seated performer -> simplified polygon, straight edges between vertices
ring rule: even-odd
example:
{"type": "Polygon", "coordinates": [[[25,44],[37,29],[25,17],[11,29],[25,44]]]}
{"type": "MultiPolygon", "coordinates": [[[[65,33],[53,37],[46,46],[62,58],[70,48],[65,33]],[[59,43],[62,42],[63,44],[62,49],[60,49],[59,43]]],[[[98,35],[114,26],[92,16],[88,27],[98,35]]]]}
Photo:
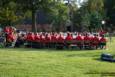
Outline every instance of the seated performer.
{"type": "Polygon", "coordinates": [[[85,35],[83,41],[84,39],[84,48],[86,49],[90,49],[91,38],[90,38],[88,34],[85,35]]]}
{"type": "Polygon", "coordinates": [[[106,45],[107,39],[103,36],[105,35],[102,35],[99,41],[100,45],[99,43],[99,46],[101,49],[106,49],[106,45]]]}
{"type": "Polygon", "coordinates": [[[91,46],[93,49],[97,49],[99,46],[99,39],[98,35],[94,35],[94,37],[92,37],[91,42],[91,46]]]}
{"type": "Polygon", "coordinates": [[[57,37],[57,41],[56,46],[57,49],[63,49],[64,47],[64,36],[61,34],[60,33],[57,37]]]}
{"type": "Polygon", "coordinates": [[[30,33],[32,32],[28,33],[26,38],[28,45],[28,47],[32,47],[33,43],[35,40],[34,33],[30,33]]]}
{"type": "Polygon", "coordinates": [[[17,38],[15,34],[12,32],[8,34],[7,35],[7,39],[6,37],[7,42],[6,43],[6,47],[14,47],[15,46],[16,38],[17,38]]]}
{"type": "Polygon", "coordinates": [[[67,35],[65,39],[65,42],[68,47],[71,43],[72,45],[73,38],[72,34],[68,33],[67,34],[67,35]]]}
{"type": "Polygon", "coordinates": [[[76,38],[76,42],[77,46],[81,49],[83,48],[83,39],[81,35],[79,33],[76,38]]]}

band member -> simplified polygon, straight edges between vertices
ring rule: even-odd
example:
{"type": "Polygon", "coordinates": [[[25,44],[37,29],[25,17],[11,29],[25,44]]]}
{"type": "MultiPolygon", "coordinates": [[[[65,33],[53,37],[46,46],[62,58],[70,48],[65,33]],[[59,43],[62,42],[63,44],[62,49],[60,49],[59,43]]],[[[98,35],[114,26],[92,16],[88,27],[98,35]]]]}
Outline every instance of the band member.
{"type": "Polygon", "coordinates": [[[51,35],[50,34],[46,34],[45,37],[45,47],[50,48],[51,46],[51,35]]]}
{"type": "Polygon", "coordinates": [[[90,45],[91,39],[87,33],[86,33],[83,40],[84,40],[84,48],[86,49],[90,49],[90,45]]]}
{"type": "Polygon", "coordinates": [[[56,33],[52,33],[51,38],[51,47],[54,48],[56,47],[57,41],[57,37],[56,39],[57,35],[56,33]]]}
{"type": "Polygon", "coordinates": [[[60,33],[57,37],[57,41],[56,48],[59,49],[63,49],[64,47],[64,36],[60,33]]]}
{"type": "Polygon", "coordinates": [[[101,49],[106,49],[106,45],[107,39],[103,36],[105,35],[102,35],[100,41],[99,39],[100,43],[101,44],[99,44],[101,49]]]}
{"type": "Polygon", "coordinates": [[[73,39],[73,38],[72,34],[68,33],[67,32],[67,37],[65,39],[67,49],[72,43],[73,39]]]}
{"type": "Polygon", "coordinates": [[[91,38],[91,46],[93,49],[97,49],[99,46],[99,39],[98,35],[93,35],[95,36],[91,38]]]}
{"type": "Polygon", "coordinates": [[[40,48],[40,35],[37,33],[35,33],[34,36],[34,42],[33,47],[36,48],[40,48]]]}
{"type": "Polygon", "coordinates": [[[6,26],[3,31],[7,34],[11,33],[10,32],[10,27],[6,26]]]}
{"type": "Polygon", "coordinates": [[[35,42],[40,42],[40,35],[37,33],[35,33],[34,39],[35,37],[35,42]]]}
{"type": "Polygon", "coordinates": [[[15,43],[17,39],[16,33],[15,35],[12,31],[11,33],[7,34],[7,39],[6,37],[7,42],[6,43],[6,47],[14,47],[15,45],[15,43]]]}
{"type": "Polygon", "coordinates": [[[79,33],[76,37],[76,42],[77,46],[81,49],[83,48],[83,39],[81,35],[79,33]]]}
{"type": "Polygon", "coordinates": [[[44,48],[45,46],[45,33],[41,33],[40,36],[40,48],[44,48]]]}
{"type": "Polygon", "coordinates": [[[28,44],[27,47],[32,47],[33,43],[35,40],[35,38],[34,33],[31,32],[27,34],[27,38],[26,39],[28,44]]]}
{"type": "Polygon", "coordinates": [[[64,43],[64,36],[61,34],[59,34],[57,38],[57,42],[60,43],[64,43]]]}

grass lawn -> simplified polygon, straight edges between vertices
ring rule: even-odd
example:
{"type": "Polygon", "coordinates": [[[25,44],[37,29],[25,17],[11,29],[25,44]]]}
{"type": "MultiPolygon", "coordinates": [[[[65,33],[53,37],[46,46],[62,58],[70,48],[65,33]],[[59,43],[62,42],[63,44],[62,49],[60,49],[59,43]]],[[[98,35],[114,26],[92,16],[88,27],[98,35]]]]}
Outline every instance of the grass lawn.
{"type": "MultiPolygon", "coordinates": [[[[72,50],[74,51],[68,50],[61,51],[57,50],[50,50],[42,49],[44,50],[34,49],[26,49],[22,48],[10,49],[0,49],[0,77],[102,77],[101,75],[105,73],[111,73],[115,73],[115,69],[115,63],[101,61],[99,60],[101,52],[102,53],[110,53],[114,55],[115,55],[115,39],[113,39],[112,43],[108,43],[108,50],[89,50],[83,51],[76,50],[78,51],[72,50]]],[[[113,76],[110,77],[114,77],[115,77],[115,75],[113,76]]],[[[105,76],[108,77],[109,77],[109,76],[105,76]]],[[[105,77],[104,75],[103,77],[105,77]]]]}

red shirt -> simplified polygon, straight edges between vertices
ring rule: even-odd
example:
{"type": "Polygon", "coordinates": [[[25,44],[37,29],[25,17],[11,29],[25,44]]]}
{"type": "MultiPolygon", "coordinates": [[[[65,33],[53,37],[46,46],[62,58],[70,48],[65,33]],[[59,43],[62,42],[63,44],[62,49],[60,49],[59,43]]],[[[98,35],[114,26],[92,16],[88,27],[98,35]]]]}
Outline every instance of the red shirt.
{"type": "Polygon", "coordinates": [[[35,37],[33,33],[30,33],[28,34],[26,39],[28,40],[26,41],[35,41],[35,37]]]}
{"type": "Polygon", "coordinates": [[[40,42],[44,43],[45,41],[45,36],[44,35],[40,35],[40,42]]]}
{"type": "Polygon", "coordinates": [[[7,36],[7,40],[10,42],[13,42],[16,38],[14,34],[13,33],[9,33],[7,36]]]}
{"type": "Polygon", "coordinates": [[[90,42],[91,40],[92,39],[88,36],[85,36],[84,38],[84,42],[90,42]]]}
{"type": "Polygon", "coordinates": [[[84,39],[84,41],[90,41],[90,38],[87,36],[85,36],[84,39]]]}
{"type": "Polygon", "coordinates": [[[9,27],[9,32],[13,32],[13,28],[11,27],[9,27]]]}
{"type": "Polygon", "coordinates": [[[104,31],[101,31],[99,32],[100,36],[106,34],[108,32],[104,31]]]}
{"type": "Polygon", "coordinates": [[[57,40],[56,35],[52,35],[51,38],[51,42],[56,42],[57,40]]]}
{"type": "Polygon", "coordinates": [[[97,37],[93,37],[92,40],[93,43],[99,43],[99,38],[97,37]]]}
{"type": "Polygon", "coordinates": [[[57,37],[57,42],[62,43],[64,42],[64,37],[61,35],[59,35],[58,39],[57,37]]]}
{"type": "Polygon", "coordinates": [[[102,37],[100,40],[100,42],[106,43],[107,42],[106,38],[102,37]]]}
{"type": "Polygon", "coordinates": [[[79,34],[76,38],[77,41],[82,41],[83,40],[81,36],[79,34]]]}
{"type": "Polygon", "coordinates": [[[73,37],[70,35],[66,35],[68,36],[64,39],[67,41],[69,41],[73,40],[73,37]]]}
{"type": "Polygon", "coordinates": [[[99,38],[95,36],[95,38],[94,36],[91,40],[92,43],[90,44],[93,46],[97,46],[99,43],[99,38]]]}
{"type": "Polygon", "coordinates": [[[40,36],[37,34],[36,33],[34,37],[36,42],[40,41],[40,36]]]}
{"type": "Polygon", "coordinates": [[[45,41],[46,43],[51,42],[51,36],[50,35],[46,35],[45,37],[45,41]]]}
{"type": "Polygon", "coordinates": [[[10,31],[9,27],[5,27],[4,32],[9,33],[10,33],[10,31]]]}

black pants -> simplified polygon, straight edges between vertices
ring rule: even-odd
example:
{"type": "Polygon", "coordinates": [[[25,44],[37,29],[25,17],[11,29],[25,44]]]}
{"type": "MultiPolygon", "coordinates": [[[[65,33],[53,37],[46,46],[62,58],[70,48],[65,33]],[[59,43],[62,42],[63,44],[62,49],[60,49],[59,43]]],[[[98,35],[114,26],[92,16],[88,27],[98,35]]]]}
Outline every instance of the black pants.
{"type": "Polygon", "coordinates": [[[56,49],[64,49],[64,43],[57,43],[56,45],[56,49]]]}
{"type": "Polygon", "coordinates": [[[17,40],[15,46],[16,47],[21,47],[19,46],[24,45],[24,40],[17,40]]]}
{"type": "Polygon", "coordinates": [[[8,42],[7,40],[5,47],[9,47],[12,46],[12,42],[8,42]]]}
{"type": "Polygon", "coordinates": [[[91,49],[90,43],[84,43],[84,49],[91,49]]]}

